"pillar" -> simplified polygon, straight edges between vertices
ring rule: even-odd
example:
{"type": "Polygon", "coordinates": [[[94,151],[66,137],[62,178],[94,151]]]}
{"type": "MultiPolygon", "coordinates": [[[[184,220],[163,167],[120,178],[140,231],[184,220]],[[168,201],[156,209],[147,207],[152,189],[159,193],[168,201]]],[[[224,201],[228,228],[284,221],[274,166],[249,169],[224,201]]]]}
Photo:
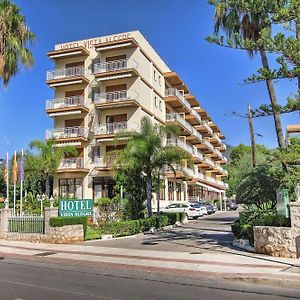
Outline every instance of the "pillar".
{"type": "Polygon", "coordinates": [[[12,215],[12,209],[8,208],[4,208],[6,209],[0,209],[0,235],[2,234],[6,234],[8,231],[8,224],[9,224],[8,220],[12,215]]]}
{"type": "Polygon", "coordinates": [[[45,234],[49,234],[51,230],[51,228],[49,222],[50,218],[54,217],[58,217],[58,208],[56,207],[47,207],[46,209],[45,207],[44,214],[45,232],[45,234]]]}

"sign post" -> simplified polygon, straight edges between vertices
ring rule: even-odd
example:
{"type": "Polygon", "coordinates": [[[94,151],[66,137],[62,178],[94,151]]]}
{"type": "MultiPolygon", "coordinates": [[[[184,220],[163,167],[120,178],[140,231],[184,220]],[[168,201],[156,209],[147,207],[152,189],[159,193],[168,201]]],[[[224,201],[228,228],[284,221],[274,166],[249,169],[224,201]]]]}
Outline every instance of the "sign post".
{"type": "Polygon", "coordinates": [[[59,201],[59,216],[65,217],[74,216],[93,216],[93,200],[91,199],[65,199],[59,201]]]}

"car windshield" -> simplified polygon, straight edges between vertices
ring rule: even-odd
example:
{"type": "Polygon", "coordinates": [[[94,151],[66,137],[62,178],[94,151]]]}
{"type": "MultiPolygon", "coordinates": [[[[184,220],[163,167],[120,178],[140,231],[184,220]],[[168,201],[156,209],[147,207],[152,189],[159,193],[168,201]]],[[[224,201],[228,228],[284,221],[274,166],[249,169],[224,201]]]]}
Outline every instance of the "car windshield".
{"type": "Polygon", "coordinates": [[[198,204],[191,204],[190,206],[194,208],[199,208],[201,206],[198,204]]]}

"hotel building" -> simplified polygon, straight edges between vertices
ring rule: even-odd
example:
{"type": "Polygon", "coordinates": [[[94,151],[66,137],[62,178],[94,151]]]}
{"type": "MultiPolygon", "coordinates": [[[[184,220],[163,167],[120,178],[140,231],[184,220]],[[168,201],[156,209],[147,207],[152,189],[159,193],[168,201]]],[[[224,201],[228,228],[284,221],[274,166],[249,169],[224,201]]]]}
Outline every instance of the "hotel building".
{"type": "MultiPolygon", "coordinates": [[[[166,143],[184,150],[193,158],[194,166],[180,168],[175,165],[176,173],[165,170],[164,177],[165,184],[160,193],[162,207],[174,201],[186,201],[198,198],[205,199],[223,199],[227,186],[223,181],[228,172],[223,167],[227,161],[223,154],[226,148],[224,136],[178,74],[169,68],[138,30],[119,34],[55,45],[55,50],[46,53],[55,65],[54,69],[47,72],[47,85],[54,90],[54,98],[46,101],[46,112],[54,121],[54,129],[47,130],[46,139],[55,138],[58,146],[72,145],[77,147],[77,157],[65,156],[60,165],[54,180],[54,195],[94,199],[114,196],[114,182],[112,171],[112,161],[104,158],[107,152],[125,147],[126,140],[115,142],[115,134],[124,131],[139,131],[141,117],[148,116],[154,122],[179,125],[181,131],[180,136],[168,136],[166,143]]],[[[155,210],[156,199],[154,194],[153,205],[155,210]]]]}

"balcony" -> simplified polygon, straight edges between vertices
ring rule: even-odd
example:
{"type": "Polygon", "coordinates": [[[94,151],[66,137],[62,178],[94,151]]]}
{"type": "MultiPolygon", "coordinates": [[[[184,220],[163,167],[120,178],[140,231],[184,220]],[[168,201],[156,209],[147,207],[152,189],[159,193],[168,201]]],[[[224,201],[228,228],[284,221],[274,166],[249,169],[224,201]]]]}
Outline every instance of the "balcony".
{"type": "Polygon", "coordinates": [[[53,60],[56,61],[63,59],[72,58],[78,58],[85,57],[89,56],[89,51],[85,48],[82,46],[78,46],[80,47],[77,47],[65,49],[56,50],[47,52],[48,57],[53,60]]]}
{"type": "Polygon", "coordinates": [[[213,134],[213,135],[210,139],[211,144],[212,144],[216,147],[218,147],[222,145],[222,141],[221,140],[217,134],[213,134]]]}
{"type": "Polygon", "coordinates": [[[226,151],[227,148],[225,143],[222,143],[220,147],[219,146],[219,150],[223,152],[226,151]]]}
{"type": "Polygon", "coordinates": [[[100,140],[105,141],[112,141],[114,138],[116,134],[120,134],[124,133],[124,137],[120,136],[120,139],[127,139],[126,133],[138,132],[140,126],[134,123],[128,122],[124,121],[126,122],[119,122],[107,123],[103,125],[96,125],[94,128],[94,134],[97,142],[98,141],[100,140]]]}
{"type": "Polygon", "coordinates": [[[123,39],[119,41],[112,41],[104,42],[94,45],[96,51],[101,53],[114,50],[123,50],[127,49],[136,48],[138,47],[138,44],[134,38],[129,38],[127,39],[123,39]]]}
{"type": "Polygon", "coordinates": [[[189,121],[190,124],[194,126],[199,125],[200,125],[202,121],[201,122],[201,117],[192,107],[191,110],[188,112],[189,113],[185,115],[185,119],[189,121]]]}
{"type": "Polygon", "coordinates": [[[75,84],[88,84],[89,80],[86,78],[87,72],[86,68],[79,66],[81,67],[73,67],[69,68],[57,69],[49,71],[47,71],[47,84],[51,87],[55,87],[68,85],[75,84]]]}
{"type": "Polygon", "coordinates": [[[200,107],[195,108],[196,112],[200,114],[198,115],[200,115],[202,120],[204,121],[208,121],[211,120],[210,117],[206,111],[206,110],[199,106],[200,107]]]}
{"type": "Polygon", "coordinates": [[[195,174],[194,170],[191,169],[187,167],[183,167],[177,164],[172,165],[173,168],[169,167],[171,166],[166,167],[165,171],[163,172],[165,173],[167,178],[173,178],[185,180],[189,180],[194,178],[195,174]]]}
{"type": "Polygon", "coordinates": [[[195,147],[193,147],[193,160],[195,164],[198,164],[202,162],[203,160],[203,154],[195,147]]]}
{"type": "Polygon", "coordinates": [[[214,148],[214,152],[211,154],[211,158],[212,158],[217,161],[218,161],[222,160],[223,156],[222,154],[218,149],[214,148]]]}
{"type": "Polygon", "coordinates": [[[112,170],[113,166],[115,162],[115,157],[95,157],[93,161],[93,164],[95,168],[101,171],[108,171],[112,170]]]}
{"type": "Polygon", "coordinates": [[[107,62],[103,62],[99,63],[93,65],[93,74],[94,74],[97,81],[104,81],[117,79],[134,77],[139,75],[137,70],[138,68],[138,63],[132,58],[130,59],[124,59],[107,62]]]}
{"type": "Polygon", "coordinates": [[[186,100],[189,102],[192,107],[198,107],[199,105],[199,104],[196,98],[194,98],[196,97],[190,94],[186,94],[188,95],[185,95],[186,100]]]}
{"type": "Polygon", "coordinates": [[[86,106],[86,102],[84,98],[84,96],[70,96],[72,97],[58,98],[53,99],[49,100],[46,100],[46,111],[49,115],[51,117],[64,115],[75,114],[87,113],[89,110],[86,106]]]}
{"type": "Polygon", "coordinates": [[[83,158],[67,158],[62,160],[58,168],[57,173],[63,173],[67,172],[78,173],[88,173],[89,171],[89,169],[85,167],[85,162],[83,158]]]}
{"type": "Polygon", "coordinates": [[[178,147],[187,152],[188,154],[193,155],[194,151],[192,146],[190,146],[187,144],[183,142],[178,139],[167,139],[166,146],[169,146],[178,147]]]}
{"type": "Polygon", "coordinates": [[[138,96],[136,92],[134,96],[133,94],[126,90],[122,90],[122,91],[111,92],[96,94],[94,95],[94,99],[95,107],[99,109],[108,109],[124,107],[139,107],[138,96]]]}
{"type": "Polygon", "coordinates": [[[222,156],[222,159],[218,162],[221,164],[227,164],[227,158],[224,156],[222,156]]]}
{"type": "Polygon", "coordinates": [[[88,129],[78,126],[80,127],[74,127],[58,128],[46,131],[46,139],[54,139],[58,141],[59,142],[67,142],[76,141],[79,143],[75,143],[71,145],[80,145],[80,142],[86,142],[88,139],[88,129]]]}
{"type": "Polygon", "coordinates": [[[214,152],[214,148],[213,146],[208,140],[204,139],[203,139],[201,144],[197,145],[196,147],[202,151],[207,154],[209,153],[213,153],[214,152]]]}
{"type": "Polygon", "coordinates": [[[211,159],[210,159],[206,157],[204,157],[202,161],[201,160],[200,164],[197,164],[202,168],[208,170],[213,170],[215,166],[214,160],[213,162],[211,159]]]}
{"type": "Polygon", "coordinates": [[[171,106],[177,111],[179,112],[183,112],[187,113],[191,110],[191,106],[188,101],[184,98],[183,94],[178,91],[177,89],[173,88],[169,88],[165,90],[165,102],[169,104],[171,106]]]}
{"type": "Polygon", "coordinates": [[[209,125],[206,121],[201,121],[200,125],[195,126],[195,127],[203,136],[207,137],[211,137],[213,135],[213,131],[209,125]]]}
{"type": "Polygon", "coordinates": [[[179,114],[175,113],[169,113],[167,114],[166,115],[166,123],[170,124],[174,124],[179,125],[179,126],[182,130],[184,135],[186,135],[191,134],[193,129],[191,125],[179,114]]]}

